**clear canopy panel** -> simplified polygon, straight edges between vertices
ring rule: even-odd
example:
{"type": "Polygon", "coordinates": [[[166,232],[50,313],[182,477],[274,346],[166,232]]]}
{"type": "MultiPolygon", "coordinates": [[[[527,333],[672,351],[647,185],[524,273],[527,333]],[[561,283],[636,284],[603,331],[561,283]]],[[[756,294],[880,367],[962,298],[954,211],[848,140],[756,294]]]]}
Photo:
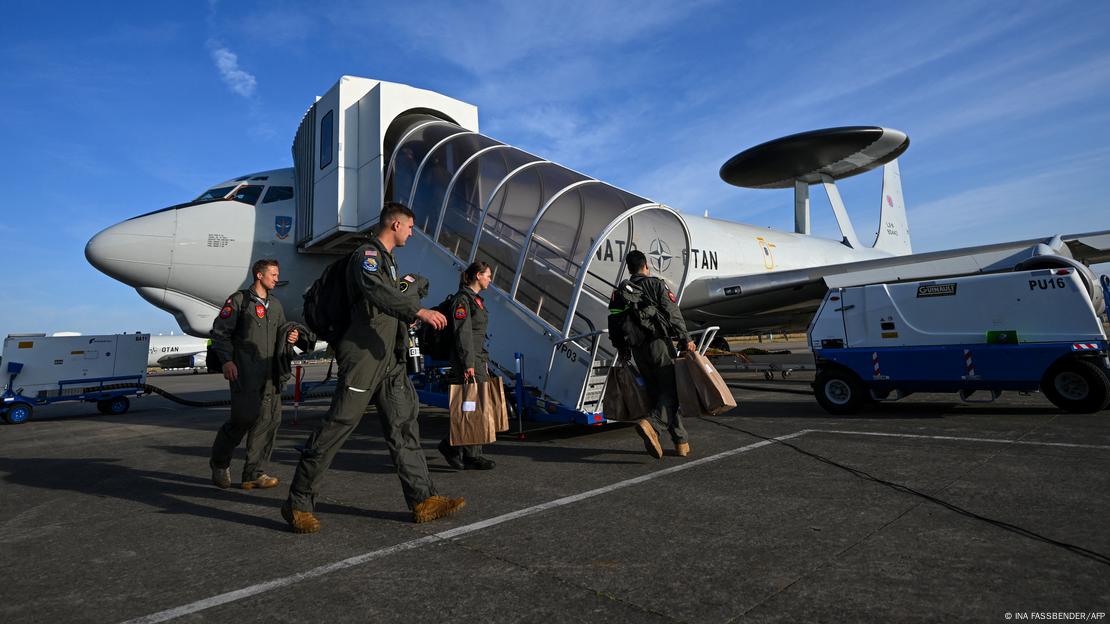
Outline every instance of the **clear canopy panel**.
{"type": "Polygon", "coordinates": [[[415,215],[415,225],[433,237],[438,227],[442,205],[453,179],[455,187],[461,185],[463,193],[468,190],[468,179],[464,176],[455,177],[455,173],[477,152],[488,147],[499,145],[496,141],[474,133],[460,133],[444,139],[428,153],[419,173],[420,177],[415,186],[415,191],[407,202],[415,215]]]}
{"type": "Polygon", "coordinates": [[[689,244],[685,225],[675,211],[445,121],[429,120],[422,114],[399,119],[386,135],[397,137],[391,166],[386,171],[387,200],[410,201],[418,226],[464,265],[472,259],[488,262],[493,268],[493,284],[564,336],[586,334],[605,328],[609,295],[624,274],[624,255],[634,248],[647,253],[653,273],[667,280],[677,292],[686,278],[683,260],[689,244]]]}
{"type": "MultiPolygon", "coordinates": [[[[508,292],[513,283],[520,252],[523,248],[526,236],[543,205],[556,193],[567,185],[587,178],[553,163],[542,161],[531,166],[524,165],[511,172],[489,201],[489,208],[482,225],[477,258],[489,262],[494,268],[494,284],[508,292]]],[[[526,304],[531,309],[536,309],[526,304]]]]}
{"type": "Polygon", "coordinates": [[[408,203],[417,171],[430,150],[445,138],[466,131],[460,127],[449,122],[435,121],[430,123],[422,122],[400,142],[395,153],[391,159],[393,167],[386,180],[386,201],[408,203]]]}
{"type": "Polygon", "coordinates": [[[441,211],[444,217],[437,242],[464,261],[468,261],[473,251],[475,259],[489,262],[474,246],[477,231],[490,197],[501,181],[512,171],[524,164],[539,160],[534,156],[506,145],[497,145],[478,152],[456,177],[446,202],[441,211]]]}

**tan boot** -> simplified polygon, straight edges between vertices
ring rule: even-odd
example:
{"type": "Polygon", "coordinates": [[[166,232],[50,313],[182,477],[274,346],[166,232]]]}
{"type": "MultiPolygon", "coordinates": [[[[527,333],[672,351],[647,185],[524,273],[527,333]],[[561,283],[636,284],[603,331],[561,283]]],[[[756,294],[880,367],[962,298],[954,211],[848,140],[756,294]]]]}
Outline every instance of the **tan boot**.
{"type": "Polygon", "coordinates": [[[244,481],[241,485],[242,489],[249,490],[257,488],[260,489],[269,489],[277,486],[279,482],[277,478],[264,474],[262,474],[250,481],[244,481]]]}
{"type": "Polygon", "coordinates": [[[313,533],[319,531],[320,527],[320,523],[311,512],[303,512],[292,509],[291,501],[287,500],[281,508],[281,512],[282,516],[290,526],[293,532],[300,534],[313,533]]]}
{"type": "Polygon", "coordinates": [[[690,446],[688,442],[681,442],[675,444],[675,450],[676,454],[680,457],[687,457],[690,453],[690,446]]]}
{"type": "Polygon", "coordinates": [[[636,425],[637,432],[644,441],[645,450],[651,455],[657,459],[663,458],[663,453],[658,436],[654,429],[648,420],[644,419],[640,419],[636,425]]]}
{"type": "Polygon", "coordinates": [[[413,510],[413,518],[415,523],[423,523],[454,514],[460,509],[465,506],[465,500],[462,498],[451,499],[441,496],[432,496],[417,504],[413,510]]]}

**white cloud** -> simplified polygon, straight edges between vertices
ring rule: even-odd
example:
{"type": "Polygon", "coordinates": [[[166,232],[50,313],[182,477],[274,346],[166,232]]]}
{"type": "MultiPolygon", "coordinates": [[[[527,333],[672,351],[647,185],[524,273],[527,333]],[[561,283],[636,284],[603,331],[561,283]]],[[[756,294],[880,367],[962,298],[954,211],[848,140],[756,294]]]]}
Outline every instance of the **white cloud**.
{"type": "Polygon", "coordinates": [[[250,98],[254,93],[257,85],[256,77],[239,67],[237,55],[232,52],[227,48],[214,43],[210,43],[210,51],[212,58],[218,69],[223,80],[232,91],[239,95],[250,98]]]}

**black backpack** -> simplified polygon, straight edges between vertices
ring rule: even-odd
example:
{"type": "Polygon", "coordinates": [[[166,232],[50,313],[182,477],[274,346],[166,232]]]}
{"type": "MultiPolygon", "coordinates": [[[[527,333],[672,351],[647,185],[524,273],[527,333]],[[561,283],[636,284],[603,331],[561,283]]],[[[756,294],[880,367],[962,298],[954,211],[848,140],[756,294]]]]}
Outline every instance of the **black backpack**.
{"type": "Polygon", "coordinates": [[[454,298],[453,294],[448,296],[439,304],[432,308],[445,316],[447,320],[447,326],[442,330],[437,330],[428,323],[422,323],[417,336],[420,342],[421,353],[425,356],[434,360],[445,361],[449,359],[453,343],[453,312],[452,305],[454,298]]]}
{"type": "Polygon", "coordinates": [[[617,286],[610,301],[608,323],[611,336],[616,338],[615,343],[619,343],[621,337],[628,347],[637,347],[642,346],[661,333],[658,322],[658,308],[648,298],[647,294],[639,284],[630,280],[624,280],[617,286]]]}
{"type": "Polygon", "coordinates": [[[304,301],[303,312],[305,324],[320,339],[334,345],[340,340],[351,322],[350,308],[351,304],[347,280],[347,268],[350,261],[350,255],[345,255],[326,267],[319,278],[310,286],[303,296],[304,301]]]}

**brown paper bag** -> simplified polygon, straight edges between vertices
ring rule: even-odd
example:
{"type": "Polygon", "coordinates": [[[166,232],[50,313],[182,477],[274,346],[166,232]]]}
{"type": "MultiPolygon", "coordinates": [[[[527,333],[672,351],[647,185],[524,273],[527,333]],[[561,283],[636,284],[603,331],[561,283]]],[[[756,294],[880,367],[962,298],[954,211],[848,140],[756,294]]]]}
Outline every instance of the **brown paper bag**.
{"type": "Polygon", "coordinates": [[[623,421],[627,419],[627,411],[619,379],[618,365],[614,364],[608,371],[605,387],[605,392],[602,403],[603,407],[603,414],[606,419],[616,421],[623,421]]]}
{"type": "Polygon", "coordinates": [[[652,408],[653,404],[647,391],[646,384],[644,380],[632,366],[618,366],[618,380],[626,409],[624,421],[635,421],[646,417],[652,408]]]}
{"type": "Polygon", "coordinates": [[[495,432],[507,431],[509,428],[508,413],[503,381],[499,376],[491,375],[488,381],[483,384],[482,390],[488,398],[490,406],[489,410],[495,432]]]}
{"type": "Polygon", "coordinates": [[[488,401],[483,401],[483,395],[477,382],[472,381],[461,385],[454,384],[450,386],[449,406],[450,410],[450,445],[455,446],[493,443],[496,439],[493,419],[488,407],[488,401]]]}
{"type": "Polygon", "coordinates": [[[698,365],[692,358],[683,357],[673,359],[679,402],[679,408],[683,418],[691,418],[699,416],[707,416],[712,415],[703,409],[693,380],[692,369],[698,365]]]}
{"type": "Polygon", "coordinates": [[[682,357],[691,359],[691,363],[687,365],[703,411],[711,415],[718,415],[737,406],[735,398],[720,374],[706,357],[696,352],[685,352],[682,357]]]}

